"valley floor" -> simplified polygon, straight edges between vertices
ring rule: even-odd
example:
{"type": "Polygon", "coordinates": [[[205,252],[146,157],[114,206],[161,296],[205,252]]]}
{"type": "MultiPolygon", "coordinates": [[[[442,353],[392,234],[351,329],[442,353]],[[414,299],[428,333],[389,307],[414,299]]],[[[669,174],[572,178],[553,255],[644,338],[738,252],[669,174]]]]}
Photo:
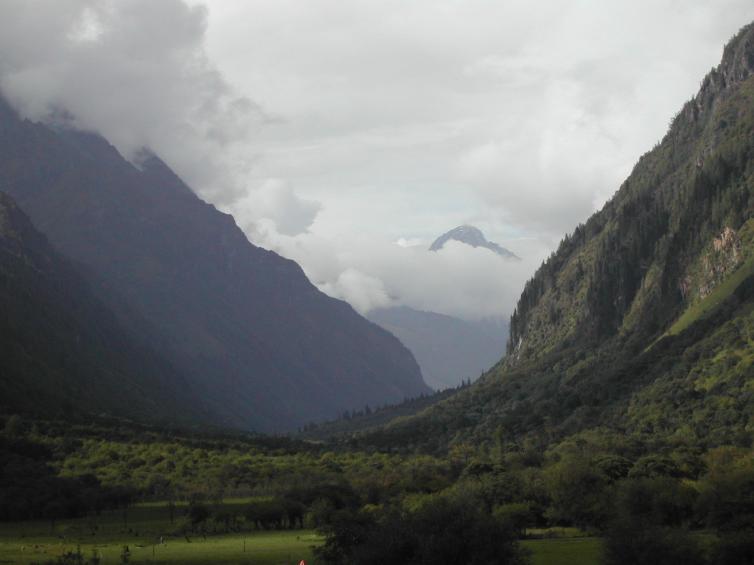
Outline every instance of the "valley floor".
{"type": "Polygon", "coordinates": [[[225,534],[190,534],[186,537],[167,534],[172,528],[168,515],[167,503],[140,504],[129,510],[125,520],[122,511],[105,512],[98,516],[60,521],[54,524],[41,521],[28,522],[0,523],[0,563],[25,565],[52,562],[67,553],[80,551],[85,561],[97,555],[102,565],[121,563],[124,547],[128,547],[129,563],[188,563],[192,564],[213,563],[294,564],[311,559],[312,547],[321,543],[321,537],[309,530],[256,531],[225,534]]]}
{"type": "MultiPolygon", "coordinates": [[[[166,503],[145,503],[131,508],[125,518],[122,511],[103,512],[100,516],[58,521],[54,524],[46,521],[33,521],[0,523],[0,564],[26,565],[52,563],[64,554],[80,552],[85,562],[94,555],[98,556],[102,565],[121,563],[124,547],[128,547],[130,563],[195,564],[211,563],[269,565],[297,565],[302,560],[311,563],[312,549],[323,541],[313,530],[262,531],[200,535],[190,534],[188,538],[163,534],[171,529],[166,503]]],[[[602,542],[598,538],[579,537],[577,533],[554,531],[554,535],[574,536],[523,540],[522,545],[531,551],[532,565],[598,565],[602,542]]],[[[232,506],[242,501],[227,501],[224,505],[232,506]]]]}

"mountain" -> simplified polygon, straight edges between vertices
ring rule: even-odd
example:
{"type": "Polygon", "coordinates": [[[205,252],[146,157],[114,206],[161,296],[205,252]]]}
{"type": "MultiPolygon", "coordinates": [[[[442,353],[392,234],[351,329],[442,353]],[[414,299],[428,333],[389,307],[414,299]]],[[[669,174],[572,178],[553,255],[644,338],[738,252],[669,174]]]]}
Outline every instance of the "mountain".
{"type": "Polygon", "coordinates": [[[185,376],[195,394],[222,424],[265,431],[293,429],[302,423],[324,419],[365,404],[392,403],[430,391],[413,356],[394,336],[361,317],[346,303],[326,296],[311,284],[297,264],[250,243],[231,217],[200,199],[158,157],[147,154],[138,168],[123,158],[106,140],[95,134],[24,121],[5,103],[0,103],[0,185],[11,194],[53,244],[91,275],[93,290],[131,332],[144,338],[185,376]]]}
{"type": "Polygon", "coordinates": [[[448,241],[457,241],[475,248],[480,247],[490,250],[502,257],[507,259],[520,260],[518,256],[494,242],[488,241],[481,230],[475,227],[467,225],[463,225],[455,228],[445,233],[436,239],[431,245],[429,251],[438,251],[443,248],[448,241]]]}
{"type": "Polygon", "coordinates": [[[113,313],[98,300],[77,268],[55,251],[44,236],[35,229],[28,218],[10,197],[0,191],[0,312],[0,410],[6,413],[20,411],[47,415],[90,412],[168,423],[210,422],[211,418],[191,394],[189,385],[173,368],[151,349],[131,336],[121,327],[113,313]]]}
{"type": "Polygon", "coordinates": [[[725,48],[721,64],[706,75],[697,94],[676,115],[662,141],[642,157],[610,202],[569,235],[526,285],[511,320],[506,358],[471,387],[411,418],[403,418],[364,441],[388,445],[438,445],[468,441],[531,441],[541,445],[588,430],[595,434],[683,446],[751,445],[754,408],[754,132],[754,23],[743,28],[725,48]]]}
{"type": "Polygon", "coordinates": [[[433,389],[440,390],[457,386],[469,379],[474,380],[498,361],[504,349],[508,334],[507,322],[502,319],[488,319],[469,321],[441,314],[416,310],[405,306],[375,309],[367,314],[367,318],[389,331],[411,350],[418,362],[425,380],[433,389]]]}

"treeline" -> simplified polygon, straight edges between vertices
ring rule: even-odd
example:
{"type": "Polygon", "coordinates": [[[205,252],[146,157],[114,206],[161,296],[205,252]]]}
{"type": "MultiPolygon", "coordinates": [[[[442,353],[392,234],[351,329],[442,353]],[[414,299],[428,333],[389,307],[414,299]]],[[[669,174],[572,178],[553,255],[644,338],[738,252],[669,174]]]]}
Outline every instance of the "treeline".
{"type": "Polygon", "coordinates": [[[415,398],[407,399],[397,404],[387,404],[373,408],[368,405],[360,410],[347,410],[335,420],[326,422],[314,422],[304,425],[299,431],[300,437],[320,440],[324,439],[331,440],[382,426],[397,418],[404,416],[411,416],[452,396],[458,392],[472,386],[470,377],[457,386],[448,388],[431,394],[423,394],[415,398]]]}
{"type": "Polygon", "coordinates": [[[752,358],[745,353],[754,347],[754,277],[748,277],[714,311],[699,319],[679,334],[663,338],[649,347],[629,334],[596,351],[576,346],[549,353],[536,362],[526,362],[514,368],[496,369],[466,390],[415,417],[351,438],[351,445],[358,449],[411,450],[442,454],[452,442],[462,441],[486,444],[497,433],[502,433],[507,441],[516,442],[528,436],[542,445],[554,444],[585,430],[603,427],[635,438],[639,441],[698,446],[707,449],[721,445],[732,444],[748,447],[754,438],[749,421],[754,409],[754,395],[751,390],[752,358]]]}
{"type": "Polygon", "coordinates": [[[326,536],[318,558],[325,563],[525,563],[527,558],[517,540],[544,534],[548,528],[571,527],[605,538],[605,560],[611,565],[635,563],[728,565],[754,559],[754,452],[750,446],[727,445],[709,449],[691,445],[671,444],[652,434],[643,437],[595,429],[552,444],[530,438],[511,442],[503,428],[492,434],[493,443],[451,442],[442,458],[416,453],[392,454],[321,445],[302,449],[267,449],[234,439],[212,441],[199,434],[191,442],[150,431],[142,442],[134,432],[126,440],[97,437],[92,430],[59,436],[41,434],[44,422],[32,423],[19,432],[18,419],[10,419],[3,433],[3,507],[7,519],[74,516],[140,501],[168,501],[172,523],[165,531],[177,536],[206,535],[254,530],[316,528],[326,536]],[[49,494],[54,488],[59,498],[44,497],[23,508],[18,501],[26,501],[31,488],[49,494]],[[250,497],[244,504],[224,504],[224,498],[250,497]],[[117,493],[131,493],[129,499],[116,498],[117,493]]]}
{"type": "MultiPolygon", "coordinates": [[[[596,446],[581,440],[561,447],[559,452],[544,454],[535,450],[469,461],[452,485],[442,490],[335,512],[322,529],[328,539],[319,553],[326,563],[522,563],[526,558],[515,542],[530,529],[558,526],[573,526],[605,538],[605,563],[612,565],[651,563],[659,565],[737,565],[754,562],[754,456],[750,449],[722,448],[707,453],[691,452],[644,456],[633,460],[618,454],[594,451],[596,446]]],[[[464,457],[461,447],[450,457],[464,457]]]]}
{"type": "Polygon", "coordinates": [[[132,503],[136,494],[135,489],[125,485],[111,486],[102,485],[100,479],[92,474],[84,474],[74,477],[60,477],[48,463],[52,458],[52,453],[45,445],[28,439],[16,431],[16,421],[10,420],[3,433],[0,433],[0,515],[0,521],[39,519],[48,519],[52,521],[58,519],[80,517],[90,513],[99,513],[105,510],[126,507],[132,503]]]}

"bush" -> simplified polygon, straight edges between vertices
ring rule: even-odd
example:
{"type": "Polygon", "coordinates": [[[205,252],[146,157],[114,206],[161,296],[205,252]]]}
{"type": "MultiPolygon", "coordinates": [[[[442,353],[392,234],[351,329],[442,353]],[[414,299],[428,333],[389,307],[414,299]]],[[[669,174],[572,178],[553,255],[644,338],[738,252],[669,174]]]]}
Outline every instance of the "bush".
{"type": "Polygon", "coordinates": [[[696,538],[685,530],[654,526],[648,526],[638,520],[628,520],[614,523],[607,533],[605,540],[605,562],[609,565],[633,565],[642,564],[663,565],[704,565],[706,561],[703,556],[703,552],[696,538]]]}
{"type": "Polygon", "coordinates": [[[739,565],[747,563],[754,563],[754,530],[737,532],[723,535],[713,548],[712,555],[710,561],[710,565],[739,565]]]}
{"type": "Polygon", "coordinates": [[[615,515],[620,519],[635,520],[639,523],[650,525],[677,526],[687,523],[692,519],[694,506],[698,493],[692,488],[674,479],[658,477],[627,480],[619,483],[616,499],[615,515]]]}
{"type": "Polygon", "coordinates": [[[436,496],[412,512],[393,508],[363,512],[341,511],[323,531],[327,542],[316,552],[319,558],[332,565],[355,563],[362,565],[441,563],[447,565],[517,565],[526,563],[526,556],[518,545],[513,529],[499,522],[472,502],[436,496]]]}

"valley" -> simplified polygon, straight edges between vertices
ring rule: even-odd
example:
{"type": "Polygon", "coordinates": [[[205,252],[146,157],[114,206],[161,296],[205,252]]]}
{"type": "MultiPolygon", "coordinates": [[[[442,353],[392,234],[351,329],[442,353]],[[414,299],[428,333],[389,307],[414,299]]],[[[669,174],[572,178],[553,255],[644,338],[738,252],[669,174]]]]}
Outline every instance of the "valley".
{"type": "MultiPolygon", "coordinates": [[[[528,169],[511,175],[523,188],[501,208],[493,203],[504,188],[494,179],[521,165],[505,153],[520,141],[491,142],[458,155],[446,176],[461,187],[411,211],[408,195],[349,178],[355,193],[326,201],[328,160],[312,165],[324,147],[348,163],[333,126],[310,107],[296,116],[306,127],[291,124],[247,97],[234,97],[202,46],[210,11],[177,1],[161,4],[154,21],[183,21],[183,44],[166,48],[187,105],[165,110],[166,137],[154,134],[145,93],[137,112],[144,136],[118,135],[134,124],[108,122],[115,115],[76,104],[83,121],[62,105],[70,80],[44,105],[27,103],[44,88],[28,78],[67,76],[65,64],[55,71],[0,58],[0,562],[24,565],[90,565],[110,563],[228,563],[352,565],[740,565],[754,562],[754,22],[743,27],[726,43],[720,60],[671,120],[662,139],[641,156],[610,199],[573,189],[568,198],[531,188],[528,169]],[[571,202],[597,210],[563,236],[517,293],[509,323],[500,319],[500,305],[531,257],[507,241],[531,250],[554,237],[571,202]],[[459,225],[426,245],[383,220],[402,213],[406,225],[459,225]],[[243,167],[231,159],[244,116],[252,115],[262,141],[243,146],[243,167]],[[298,197],[293,186],[271,174],[282,162],[290,172],[315,167],[296,178],[324,201],[298,197]],[[474,212],[455,210],[458,194],[483,202],[474,212]],[[491,242],[470,220],[501,227],[491,242]],[[307,137],[307,127],[326,133],[327,141],[307,137]],[[361,203],[365,185],[381,198],[361,203]],[[171,168],[146,139],[173,157],[171,168]],[[207,162],[196,163],[195,148],[207,151],[207,162]],[[292,150],[284,137],[300,126],[292,150]],[[203,197],[176,170],[201,185],[203,197]],[[472,198],[468,189],[475,182],[484,186],[472,198]]],[[[114,68],[133,71],[157,60],[141,51],[143,37],[166,34],[171,25],[152,27],[152,12],[126,2],[108,7],[65,5],[76,25],[57,37],[72,62],[84,52],[87,66],[111,48],[126,60],[114,68]]],[[[346,139],[349,148],[369,140],[356,168],[399,147],[403,171],[408,150],[428,135],[412,121],[407,131],[373,126],[346,139]]],[[[540,60],[530,55],[515,65],[487,56],[464,69],[464,91],[489,72],[500,78],[540,60]]],[[[465,117],[430,128],[444,140],[481,119],[465,117]]],[[[538,155],[547,164],[554,153],[552,126],[538,155]]],[[[591,59],[552,87],[551,95],[595,63],[591,59]]],[[[341,76],[323,81],[334,93],[350,82],[341,76]]],[[[569,174],[545,176],[566,192],[569,174]]],[[[532,85],[522,80],[504,90],[515,93],[532,85]]],[[[52,56],[54,48],[17,56],[52,56]]],[[[414,191],[428,190],[415,174],[414,191]]],[[[410,115],[433,109],[423,102],[410,115]]],[[[539,161],[527,152],[532,174],[539,161]]]]}

